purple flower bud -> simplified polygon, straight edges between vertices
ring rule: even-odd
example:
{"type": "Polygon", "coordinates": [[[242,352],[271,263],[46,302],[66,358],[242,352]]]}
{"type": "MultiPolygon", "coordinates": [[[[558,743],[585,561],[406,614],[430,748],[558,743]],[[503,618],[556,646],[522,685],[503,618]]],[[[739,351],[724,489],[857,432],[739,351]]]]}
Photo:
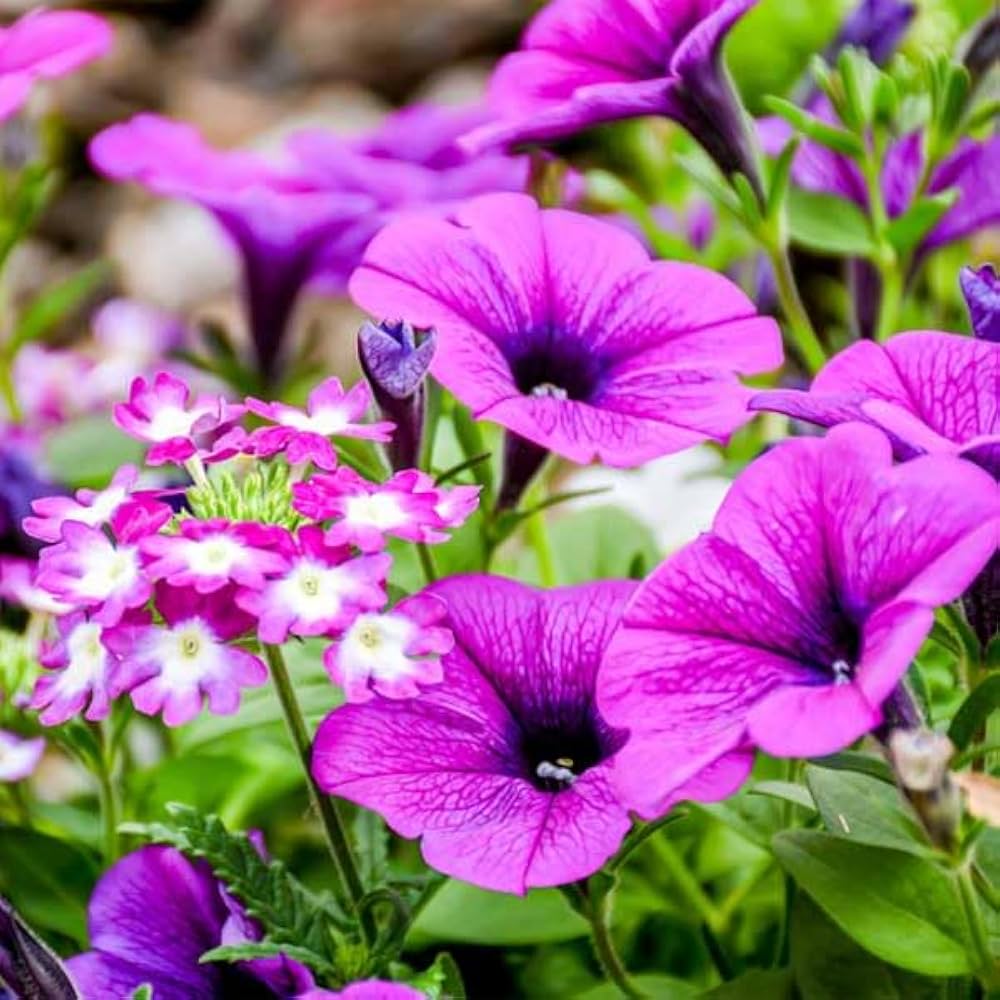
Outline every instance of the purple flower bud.
{"type": "Polygon", "coordinates": [[[366,322],[359,331],[358,348],[360,363],[381,412],[396,424],[396,430],[387,449],[393,468],[397,470],[417,465],[422,438],[425,403],[425,382],[436,347],[437,336],[434,330],[419,333],[407,322],[384,322],[380,324],[366,322]]]}
{"type": "Polygon", "coordinates": [[[528,486],[540,469],[549,453],[547,449],[509,430],[505,437],[503,468],[503,477],[496,506],[500,510],[511,510],[515,509],[528,486]]]}
{"type": "Polygon", "coordinates": [[[833,63],[840,51],[849,46],[865,49],[872,61],[880,65],[888,61],[895,50],[916,12],[916,5],[895,0],[862,0],[844,21],[836,37],[827,50],[825,57],[827,62],[833,63]]]}
{"type": "Polygon", "coordinates": [[[991,263],[978,268],[966,267],[960,271],[960,282],[972,323],[974,335],[979,339],[991,342],[1000,342],[1000,279],[991,263]]]}
{"type": "Polygon", "coordinates": [[[989,562],[962,597],[962,603],[966,618],[977,637],[984,653],[992,641],[1000,632],[1000,554],[995,553],[989,562]]]}
{"type": "Polygon", "coordinates": [[[31,1000],[80,1000],[80,996],[61,961],[34,933],[22,920],[6,900],[0,898],[0,984],[6,984],[16,996],[31,1000]]]}
{"type": "Polygon", "coordinates": [[[963,63],[970,74],[971,90],[975,89],[989,71],[1000,59],[1000,10],[995,10],[977,28],[965,52],[963,63]]]}

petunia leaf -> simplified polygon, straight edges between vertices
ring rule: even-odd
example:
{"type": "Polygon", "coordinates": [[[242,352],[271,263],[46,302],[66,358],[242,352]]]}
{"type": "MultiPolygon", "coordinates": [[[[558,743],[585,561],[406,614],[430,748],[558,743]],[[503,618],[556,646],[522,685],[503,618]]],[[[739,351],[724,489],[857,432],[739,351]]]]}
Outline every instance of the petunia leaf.
{"type": "Polygon", "coordinates": [[[895,787],[872,777],[849,771],[836,771],[810,765],[806,769],[806,780],[828,832],[856,843],[895,848],[919,855],[932,856],[936,853],[922,829],[895,787]]]}
{"type": "Polygon", "coordinates": [[[941,978],[931,978],[908,972],[881,961],[863,949],[838,927],[808,895],[800,893],[796,896],[792,911],[790,929],[791,960],[799,992],[808,1000],[839,1000],[848,995],[854,1000],[940,1000],[948,995],[948,980],[941,978]]]}
{"type": "Polygon", "coordinates": [[[967,974],[970,968],[966,927],[953,879],[931,861],[898,850],[855,843],[822,831],[798,830],[779,833],[772,844],[780,864],[845,933],[878,958],[914,972],[940,976],[967,974]]]}
{"type": "Polygon", "coordinates": [[[1000,674],[991,674],[974,688],[962,704],[954,716],[948,731],[948,736],[958,750],[965,750],[973,740],[978,729],[990,716],[1000,708],[1000,674]]]}
{"type": "Polygon", "coordinates": [[[738,977],[700,995],[700,1000],[793,1000],[795,995],[793,977],[788,969],[775,969],[769,970],[751,969],[738,977]]]}
{"type": "Polygon", "coordinates": [[[869,257],[876,251],[868,220],[861,208],[852,202],[835,196],[793,188],[789,191],[787,202],[789,228],[792,241],[796,244],[824,255],[835,256],[869,257]]]}

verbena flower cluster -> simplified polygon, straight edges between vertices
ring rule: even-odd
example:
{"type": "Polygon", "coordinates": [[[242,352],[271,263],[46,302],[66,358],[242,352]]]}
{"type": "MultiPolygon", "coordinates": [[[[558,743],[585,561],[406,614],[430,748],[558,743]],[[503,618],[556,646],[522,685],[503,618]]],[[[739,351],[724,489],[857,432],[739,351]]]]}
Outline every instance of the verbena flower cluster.
{"type": "MultiPolygon", "coordinates": [[[[0,779],[16,822],[31,832],[36,818],[22,793],[53,742],[91,771],[99,790],[105,867],[88,900],[89,944],[64,964],[0,898],[0,986],[61,1000],[246,998],[396,1000],[464,995],[457,962],[445,954],[420,974],[401,963],[405,942],[445,879],[515,895],[554,886],[589,926],[602,972],[624,996],[643,996],[614,948],[608,905],[631,855],[654,837],[673,892],[694,912],[714,968],[697,989],[733,975],[722,944],[736,910],[779,863],[777,995],[850,995],[806,963],[818,951],[896,976],[975,977],[984,996],[1000,980],[984,906],[996,912],[995,695],[1000,606],[1000,280],[991,264],[962,267],[937,253],[998,223],[999,141],[973,99],[998,22],[985,21],[959,65],[930,60],[923,76],[885,67],[916,12],[911,4],[865,0],[838,31],[814,77],[753,122],[724,66],[721,46],[755,0],[550,0],[493,74],[487,102],[453,109],[413,104],[354,140],[311,129],[290,135],[276,153],[212,148],[192,126],[147,112],[102,130],[89,145],[97,172],[207,209],[229,236],[240,260],[248,358],[222,333],[218,366],[184,348],[196,335],[185,323],[128,299],[106,303],[94,322],[96,353],[18,342],[0,357],[5,406],[1,527],[14,542],[0,559],[0,594],[13,616],[0,632],[0,779]],[[249,690],[270,685],[290,738],[333,876],[331,893],[314,892],[269,855],[260,832],[232,833],[220,818],[174,803],[166,826],[129,802],[133,709],[173,752],[170,729],[239,712],[249,690]],[[577,495],[552,483],[593,462],[623,473],[694,448],[719,458],[727,495],[699,536],[664,557],[590,527],[551,547],[545,512],[577,495]],[[650,116],[678,123],[705,157],[691,165],[720,209],[687,240],[659,225],[657,208],[605,171],[585,178],[564,162],[569,141],[596,126],[650,116]],[[368,316],[356,339],[363,381],[304,376],[291,334],[295,305],[308,288],[345,294],[368,316]],[[45,459],[54,429],[103,412],[145,455],[77,491],[59,487],[45,459]],[[743,835],[758,871],[742,883],[723,865],[694,877],[661,827],[683,815],[696,845],[743,835]],[[972,335],[911,324],[911,313],[956,328],[956,310],[919,301],[914,290],[933,267],[963,294],[972,335]],[[323,719],[303,711],[294,647],[325,669],[323,719]],[[825,315],[832,268],[793,250],[826,251],[838,246],[839,317],[825,315]],[[743,789],[782,801],[780,822],[727,803],[743,789]],[[742,261],[711,250],[725,227],[736,227],[742,261]],[[776,300],[743,290],[747,260],[776,300]],[[814,770],[849,773],[834,800],[814,770]],[[601,557],[583,573],[565,569],[589,545],[601,557]],[[628,219],[586,214],[605,194],[628,219]],[[419,843],[418,851],[392,853],[386,830],[419,843]],[[122,835],[152,841],[121,856],[122,835]]],[[[37,80],[64,75],[108,50],[111,31],[94,15],[37,11],[0,33],[0,119],[20,110],[37,80]]],[[[646,871],[635,898],[657,897],[646,871]]],[[[675,515],[658,496],[653,521],[675,515]]],[[[240,803],[224,819],[246,822],[240,803]]]]}

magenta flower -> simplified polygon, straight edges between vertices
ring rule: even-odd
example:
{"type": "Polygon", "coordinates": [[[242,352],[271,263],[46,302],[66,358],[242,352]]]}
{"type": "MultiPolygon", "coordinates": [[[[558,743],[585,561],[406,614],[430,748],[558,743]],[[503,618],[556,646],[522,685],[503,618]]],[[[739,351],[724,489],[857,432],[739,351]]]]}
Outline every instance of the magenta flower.
{"type": "Polygon", "coordinates": [[[114,422],[126,434],[152,445],[146,457],[146,463],[153,466],[168,463],[181,464],[199,452],[199,437],[222,431],[245,413],[244,406],[227,402],[221,395],[204,395],[193,398],[190,388],[184,381],[169,373],[160,371],[156,374],[151,384],[141,377],[135,379],[131,384],[128,402],[116,404],[113,411],[114,422]]]}
{"type": "Polygon", "coordinates": [[[454,648],[454,639],[449,629],[440,624],[448,612],[442,601],[425,593],[407,599],[388,612],[377,614],[366,613],[357,616],[343,637],[324,652],[324,663],[332,680],[343,688],[347,701],[357,703],[370,701],[376,693],[390,699],[413,698],[421,693],[421,685],[439,684],[443,677],[440,657],[454,648]]]}
{"type": "Polygon", "coordinates": [[[753,410],[773,410],[826,427],[850,420],[860,420],[877,425],[891,437],[897,457],[904,460],[920,454],[957,454],[977,462],[1000,480],[1000,412],[997,405],[997,386],[1000,375],[1000,344],[932,330],[900,333],[881,345],[868,341],[855,343],[830,360],[816,376],[808,392],[796,390],[774,390],[758,394],[749,403],[753,410]]]}
{"type": "Polygon", "coordinates": [[[565,884],[590,875],[614,853],[630,825],[629,816],[610,786],[610,759],[625,741],[625,733],[612,729],[593,706],[597,666],[634,585],[615,580],[543,592],[500,577],[474,576],[446,579],[424,591],[444,601],[456,647],[443,657],[443,681],[406,700],[379,699],[337,709],[320,725],[312,764],[317,781],[326,790],[381,813],[398,835],[421,838],[426,863],[445,873],[493,890],[522,893],[529,887],[565,884]]]}
{"type": "Polygon", "coordinates": [[[257,960],[245,963],[200,963],[201,955],[222,945],[258,940],[262,933],[213,875],[206,862],[191,862],[171,847],[147,846],[120,859],[99,881],[90,900],[88,921],[91,950],[68,960],[68,968],[84,998],[130,997],[141,985],[150,984],[156,1000],[291,1000],[311,989],[314,981],[305,968],[284,958],[257,960]]]}
{"type": "Polygon", "coordinates": [[[321,278],[335,290],[342,290],[370,240],[384,225],[403,212],[415,210],[447,211],[454,203],[479,194],[500,191],[524,191],[529,173],[528,158],[492,153],[473,156],[459,147],[457,140],[467,132],[492,120],[492,115],[480,104],[451,107],[416,103],[388,116],[374,131],[352,138],[317,129],[293,134],[287,146],[300,174],[319,190],[353,193],[371,198],[374,203],[341,238],[332,244],[324,257],[321,278]]]}
{"type": "Polygon", "coordinates": [[[582,0],[552,0],[531,22],[522,40],[521,50],[505,57],[493,73],[488,100],[502,120],[474,130],[465,142],[471,150],[552,141],[599,124],[646,115],[663,115],[680,123],[698,140],[724,173],[741,172],[756,182],[757,168],[739,104],[721,62],[721,46],[730,29],[753,6],[756,0],[582,0]]]}
{"type": "Polygon", "coordinates": [[[45,738],[25,738],[13,732],[0,730],[0,784],[19,782],[31,776],[40,762],[45,750],[45,738]]]}
{"type": "Polygon", "coordinates": [[[0,556],[0,598],[23,608],[32,614],[62,615],[72,611],[71,606],[54,598],[48,591],[38,585],[37,580],[38,567],[35,559],[10,556],[0,556]]]}
{"type": "Polygon", "coordinates": [[[35,516],[24,518],[23,529],[28,535],[46,542],[55,542],[60,539],[62,526],[67,521],[79,522],[96,528],[109,523],[113,515],[130,496],[138,478],[138,471],[135,466],[125,465],[117,470],[108,486],[99,491],[84,489],[78,490],[75,498],[57,496],[41,498],[31,503],[35,516]]]}
{"type": "Polygon", "coordinates": [[[104,55],[111,47],[112,35],[109,25],[103,19],[84,12],[35,10],[24,15],[7,28],[0,30],[0,121],[5,120],[19,110],[28,98],[34,84],[39,80],[59,78],[104,55]]]}
{"type": "Polygon", "coordinates": [[[59,640],[43,647],[39,660],[49,670],[37,680],[29,705],[40,712],[39,721],[46,726],[59,725],[82,713],[88,721],[99,721],[109,715],[111,699],[109,685],[115,659],[102,642],[102,627],[96,621],[88,621],[82,613],[77,612],[58,619],[59,640]]]}
{"type": "Polygon", "coordinates": [[[143,573],[137,546],[124,540],[116,544],[100,529],[74,521],[65,521],[60,542],[45,548],[40,552],[37,584],[57,599],[79,609],[89,609],[95,621],[104,626],[116,624],[128,610],[143,606],[152,594],[148,577],[143,573]]]}
{"type": "Polygon", "coordinates": [[[351,282],[351,294],[363,309],[437,330],[438,344],[430,371],[480,418],[492,420],[527,440],[580,463],[598,460],[614,466],[632,466],[708,439],[723,440],[750,418],[745,403],[751,394],[735,376],[771,370],[782,362],[779,328],[772,319],[757,315],[753,303],[730,281],[706,269],[684,263],[652,262],[640,243],[616,226],[564,210],[540,210],[534,200],[522,195],[490,195],[462,205],[451,220],[412,217],[392,224],[376,237],[351,282]]]}
{"type": "Polygon", "coordinates": [[[986,264],[977,269],[965,266],[960,273],[961,286],[970,316],[974,334],[979,339],[994,343],[1000,342],[1000,278],[992,265],[986,264]]]}
{"type": "Polygon", "coordinates": [[[843,749],[882,721],[881,705],[897,685],[932,627],[935,607],[956,599],[990,557],[998,527],[998,487],[980,468],[948,456],[925,456],[895,467],[888,439],[874,428],[853,424],[833,429],[825,439],[794,439],[780,444],[746,469],[734,483],[710,530],[666,561],[640,586],[605,657],[598,684],[598,706],[610,724],[630,727],[630,739],[615,762],[615,783],[626,803],[645,816],[654,816],[695,786],[727,773],[736,783],[750,771],[749,742],[776,756],[815,756],[843,749]]]}
{"type": "Polygon", "coordinates": [[[293,507],[303,515],[317,521],[336,520],[326,531],[326,541],[332,545],[355,545],[366,553],[383,549],[388,536],[416,542],[435,543],[448,540],[446,529],[457,527],[467,519],[478,503],[479,486],[460,486],[449,489],[437,488],[430,477],[416,469],[403,470],[381,484],[370,482],[345,465],[332,473],[314,475],[307,481],[293,486],[293,507]]]}
{"type": "Polygon", "coordinates": [[[426,1000],[426,994],[406,984],[380,980],[364,980],[350,984],[338,991],[314,990],[302,995],[298,1000],[426,1000]]]}
{"type": "Polygon", "coordinates": [[[288,556],[287,566],[260,589],[241,589],[236,596],[237,605],[258,620],[258,637],[264,643],[281,644],[291,635],[304,636],[331,635],[346,628],[363,612],[375,610],[385,605],[386,595],[383,588],[391,566],[391,557],[384,555],[353,557],[348,547],[327,544],[322,527],[308,525],[297,529],[295,553],[288,556]]]}
{"type": "Polygon", "coordinates": [[[319,384],[309,395],[305,411],[279,402],[268,403],[254,398],[247,399],[246,406],[252,412],[278,426],[256,429],[250,436],[250,446],[257,455],[269,457],[283,451],[291,464],[311,462],[321,469],[331,470],[336,467],[337,459],[329,437],[344,436],[385,442],[390,440],[393,424],[386,422],[360,423],[372,400],[365,382],[358,382],[345,394],[339,378],[331,377],[319,384]]]}
{"type": "Polygon", "coordinates": [[[260,372],[266,379],[274,378],[280,358],[283,336],[298,294],[318,269],[327,246],[373,206],[369,198],[340,192],[316,191],[288,170],[256,154],[240,151],[219,151],[207,145],[193,127],[151,114],[141,114],[127,122],[111,126],[91,140],[90,157],[96,169],[115,180],[138,182],[159,195],[193,201],[211,212],[233,241],[242,259],[244,290],[252,339],[260,372]]]}
{"type": "Polygon", "coordinates": [[[145,574],[153,581],[163,580],[174,587],[189,587],[199,594],[213,593],[233,583],[252,590],[262,590],[267,579],[282,573],[288,568],[288,556],[292,548],[291,538],[286,530],[278,526],[253,523],[232,523],[223,519],[199,520],[191,518],[180,521],[176,534],[152,534],[141,541],[140,549],[146,561],[145,574]]]}
{"type": "Polygon", "coordinates": [[[112,677],[111,690],[113,698],[128,692],[137,710],[148,715],[162,714],[164,724],[173,727],[183,725],[200,714],[205,699],[212,714],[226,715],[238,712],[242,688],[259,686],[267,682],[268,672],[260,658],[229,642],[247,632],[254,622],[234,604],[232,589],[216,590],[209,594],[161,585],[156,591],[156,604],[165,622],[164,626],[124,624],[105,633],[104,642],[120,659],[112,677]]]}

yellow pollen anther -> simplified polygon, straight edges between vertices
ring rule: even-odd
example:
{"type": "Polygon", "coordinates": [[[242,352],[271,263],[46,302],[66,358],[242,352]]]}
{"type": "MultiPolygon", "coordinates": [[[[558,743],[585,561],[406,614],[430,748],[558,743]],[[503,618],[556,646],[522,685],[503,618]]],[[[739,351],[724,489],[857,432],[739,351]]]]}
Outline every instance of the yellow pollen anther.
{"type": "Polygon", "coordinates": [[[558,766],[566,768],[572,768],[574,765],[574,760],[571,758],[565,757],[556,758],[555,762],[558,766]]]}
{"type": "Polygon", "coordinates": [[[377,629],[373,626],[363,626],[360,631],[358,637],[358,641],[363,645],[372,649],[378,646],[380,642],[380,635],[377,629]]]}

